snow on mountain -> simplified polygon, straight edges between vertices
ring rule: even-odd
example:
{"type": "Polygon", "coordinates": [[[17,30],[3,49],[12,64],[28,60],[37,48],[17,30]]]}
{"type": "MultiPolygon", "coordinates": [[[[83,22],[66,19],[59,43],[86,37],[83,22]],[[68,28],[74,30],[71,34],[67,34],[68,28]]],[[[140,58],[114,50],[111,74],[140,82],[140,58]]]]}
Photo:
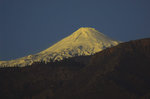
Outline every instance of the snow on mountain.
{"type": "Polygon", "coordinates": [[[0,61],[0,66],[3,67],[11,67],[16,66],[23,67],[27,65],[31,65],[33,62],[37,62],[41,61],[48,62],[52,61],[61,60],[64,58],[67,58],[76,56],[87,55],[91,55],[104,49],[110,47],[114,46],[120,43],[118,42],[120,41],[113,40],[110,38],[106,36],[100,32],[93,28],[87,27],[82,27],[80,28],[72,34],[65,38],[61,40],[47,49],[38,53],[33,55],[29,55],[21,58],[15,59],[17,60],[4,61],[0,61]]]}

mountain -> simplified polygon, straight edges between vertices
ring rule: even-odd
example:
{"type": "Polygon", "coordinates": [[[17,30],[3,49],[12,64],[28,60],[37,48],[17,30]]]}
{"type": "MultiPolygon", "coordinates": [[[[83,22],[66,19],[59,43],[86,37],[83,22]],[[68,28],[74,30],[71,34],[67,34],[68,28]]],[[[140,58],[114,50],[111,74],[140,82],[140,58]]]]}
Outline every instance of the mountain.
{"type": "Polygon", "coordinates": [[[91,55],[95,53],[103,50],[103,49],[117,45],[121,42],[114,40],[113,40],[110,38],[105,36],[105,35],[93,28],[87,27],[82,27],[75,31],[74,33],[58,42],[47,49],[41,52],[34,55],[29,55],[15,60],[5,61],[0,61],[0,66],[4,67],[11,66],[9,67],[16,66],[22,67],[25,66],[30,65],[35,62],[39,62],[42,61],[46,62],[46,63],[51,61],[62,60],[62,59],[76,56],[87,55],[91,55]]]}
{"type": "Polygon", "coordinates": [[[61,61],[52,62],[46,63],[48,64],[42,63],[35,63],[31,66],[27,66],[22,68],[18,67],[14,67],[0,68],[0,97],[4,99],[150,99],[150,71],[149,73],[150,67],[150,38],[144,39],[121,43],[119,45],[109,48],[104,49],[104,50],[93,55],[76,57],[65,59],[61,61]],[[84,61],[88,62],[86,65],[84,61]]]}
{"type": "Polygon", "coordinates": [[[64,84],[62,88],[59,89],[58,93],[55,95],[59,94],[59,96],[55,99],[108,99],[150,99],[150,38],[148,39],[144,39],[132,41],[124,43],[122,43],[114,47],[110,48],[108,48],[92,56],[90,60],[90,63],[83,68],[78,74],[69,81],[64,84]]]}

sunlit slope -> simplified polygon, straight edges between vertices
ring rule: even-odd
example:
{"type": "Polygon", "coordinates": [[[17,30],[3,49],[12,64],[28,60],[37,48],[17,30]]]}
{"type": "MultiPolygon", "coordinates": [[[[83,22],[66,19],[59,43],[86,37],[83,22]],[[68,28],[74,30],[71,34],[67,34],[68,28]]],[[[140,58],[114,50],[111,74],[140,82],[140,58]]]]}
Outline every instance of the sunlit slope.
{"type": "Polygon", "coordinates": [[[14,60],[8,61],[1,61],[0,64],[2,66],[18,66],[22,67],[27,65],[31,65],[34,62],[43,61],[47,62],[51,61],[62,60],[63,58],[67,58],[77,56],[86,55],[90,55],[100,51],[108,47],[111,47],[116,45],[120,42],[111,39],[100,32],[93,28],[87,27],[84,27],[80,28],[76,31],[67,37],[58,42],[47,49],[41,52],[34,55],[30,55],[25,57],[14,60]]]}

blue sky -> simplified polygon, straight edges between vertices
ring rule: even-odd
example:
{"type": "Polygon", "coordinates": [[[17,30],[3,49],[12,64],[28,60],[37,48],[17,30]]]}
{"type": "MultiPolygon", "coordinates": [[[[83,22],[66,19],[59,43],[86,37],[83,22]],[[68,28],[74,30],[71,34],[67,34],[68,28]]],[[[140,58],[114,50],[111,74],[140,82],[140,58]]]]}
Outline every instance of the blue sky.
{"type": "Polygon", "coordinates": [[[0,0],[0,60],[8,60],[17,58],[25,56],[29,54],[34,54],[43,50],[47,48],[59,40],[69,35],[79,28],[82,27],[91,27],[95,28],[106,35],[117,40],[124,41],[134,40],[137,39],[150,37],[150,0],[0,0]]]}

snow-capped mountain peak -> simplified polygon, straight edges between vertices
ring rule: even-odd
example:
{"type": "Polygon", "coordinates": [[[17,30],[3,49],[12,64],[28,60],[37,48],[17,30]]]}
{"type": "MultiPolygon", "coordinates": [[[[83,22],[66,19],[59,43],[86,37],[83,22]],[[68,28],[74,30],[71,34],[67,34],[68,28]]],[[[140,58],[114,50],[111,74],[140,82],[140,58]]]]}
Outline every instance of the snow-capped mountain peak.
{"type": "Polygon", "coordinates": [[[25,57],[14,60],[8,61],[0,61],[0,66],[16,66],[16,65],[21,67],[23,66],[30,65],[34,62],[44,61],[47,62],[58,60],[62,60],[63,58],[67,58],[77,56],[86,55],[90,55],[100,51],[108,47],[114,46],[118,44],[119,44],[119,42],[111,39],[95,29],[90,27],[82,27],[67,37],[61,40],[55,44],[45,50],[41,51],[41,52],[34,55],[29,55],[25,57]]]}

